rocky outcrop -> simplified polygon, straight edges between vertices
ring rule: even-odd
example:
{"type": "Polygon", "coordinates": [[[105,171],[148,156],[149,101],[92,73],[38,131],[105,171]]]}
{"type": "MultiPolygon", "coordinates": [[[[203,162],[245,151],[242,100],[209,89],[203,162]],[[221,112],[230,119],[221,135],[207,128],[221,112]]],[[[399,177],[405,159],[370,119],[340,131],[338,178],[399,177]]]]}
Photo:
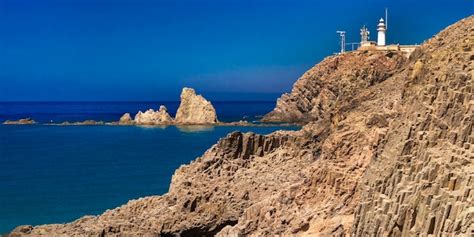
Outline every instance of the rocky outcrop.
{"type": "Polygon", "coordinates": [[[183,88],[180,98],[181,98],[181,102],[176,114],[175,123],[180,124],[213,124],[218,122],[216,112],[214,108],[210,102],[200,95],[196,95],[194,89],[190,88],[183,88]]]}
{"type": "Polygon", "coordinates": [[[130,114],[131,113],[126,113],[120,117],[118,124],[123,125],[129,125],[134,123],[134,122],[130,114]]]}
{"type": "Polygon", "coordinates": [[[136,114],[134,119],[132,120],[129,113],[124,114],[119,120],[118,124],[123,125],[130,125],[134,124],[139,125],[209,125],[218,123],[216,111],[210,102],[200,95],[196,95],[194,89],[190,88],[183,88],[180,98],[182,98],[176,115],[176,119],[173,119],[169,114],[165,106],[161,105],[158,111],[151,109],[144,112],[140,111],[136,114]]]}
{"type": "Polygon", "coordinates": [[[150,109],[144,112],[144,113],[140,111],[135,115],[134,122],[135,124],[146,125],[161,125],[172,124],[173,122],[173,118],[168,114],[167,109],[165,106],[161,105],[158,111],[154,111],[153,109],[150,109]]]}
{"type": "MultiPolygon", "coordinates": [[[[473,230],[473,168],[474,154],[472,129],[474,114],[473,97],[473,64],[474,16],[452,26],[414,52],[393,75],[383,79],[373,78],[377,83],[359,89],[359,81],[340,88],[355,88],[353,94],[342,94],[323,116],[319,116],[298,131],[280,131],[267,135],[231,133],[190,164],[181,166],[174,174],[169,192],[164,195],[138,199],[98,216],[88,216],[66,224],[19,227],[13,234],[23,235],[70,236],[125,236],[129,235],[158,236],[273,236],[277,235],[320,236],[427,236],[431,235],[468,236],[473,230]]],[[[366,52],[363,57],[382,57],[376,52],[366,52]]],[[[341,61],[353,56],[339,55],[341,61]]]]}
{"type": "Polygon", "coordinates": [[[21,119],[13,121],[11,120],[7,120],[2,124],[9,125],[23,125],[32,124],[36,124],[36,121],[30,118],[24,118],[26,119],[21,119]]]}
{"type": "Polygon", "coordinates": [[[341,102],[350,100],[364,89],[386,80],[404,65],[406,58],[402,52],[353,51],[349,53],[328,57],[318,64],[309,70],[300,78],[295,83],[291,92],[283,94],[277,101],[276,108],[262,118],[262,122],[307,122],[330,117],[334,106],[341,102]]]}

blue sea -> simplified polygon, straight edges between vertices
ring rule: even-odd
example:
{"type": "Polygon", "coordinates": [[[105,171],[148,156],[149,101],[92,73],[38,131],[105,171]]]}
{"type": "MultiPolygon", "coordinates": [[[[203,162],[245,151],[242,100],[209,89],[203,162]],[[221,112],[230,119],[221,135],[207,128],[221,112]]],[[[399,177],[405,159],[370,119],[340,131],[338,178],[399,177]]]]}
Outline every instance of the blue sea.
{"type": "MultiPolygon", "coordinates": [[[[167,192],[172,175],[179,166],[187,163],[201,155],[220,138],[233,131],[252,132],[267,134],[279,129],[298,129],[296,127],[189,127],[89,126],[55,126],[36,124],[38,125],[0,125],[0,233],[6,233],[17,225],[28,224],[62,223],[71,221],[84,215],[95,215],[112,208],[125,204],[128,200],[150,195],[158,195],[167,192]]],[[[116,121],[125,112],[135,113],[150,108],[158,109],[160,104],[165,104],[173,115],[176,110],[179,102],[0,102],[0,121],[30,117],[39,122],[82,121],[88,119],[107,121],[116,121]]],[[[274,102],[254,102],[214,102],[219,119],[223,121],[234,121],[242,119],[254,120],[274,108],[274,102]]]]}

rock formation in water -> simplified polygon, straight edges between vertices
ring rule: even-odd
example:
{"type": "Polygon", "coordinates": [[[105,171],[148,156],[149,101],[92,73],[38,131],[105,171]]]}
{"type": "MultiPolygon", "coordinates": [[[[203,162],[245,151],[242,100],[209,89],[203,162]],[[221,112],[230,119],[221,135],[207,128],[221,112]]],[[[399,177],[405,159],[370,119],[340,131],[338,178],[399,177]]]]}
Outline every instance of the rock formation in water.
{"type": "Polygon", "coordinates": [[[21,125],[32,124],[36,124],[36,121],[30,118],[24,118],[26,119],[13,120],[15,121],[10,120],[6,120],[3,124],[8,125],[21,125]]]}
{"type": "Polygon", "coordinates": [[[86,120],[84,121],[72,122],[66,121],[59,123],[50,123],[47,125],[51,125],[68,126],[73,126],[90,125],[102,125],[106,124],[106,123],[102,121],[90,120],[86,120]]]}
{"type": "Polygon", "coordinates": [[[134,123],[134,122],[130,114],[131,113],[125,113],[125,114],[121,116],[118,123],[121,125],[129,125],[134,123]]]}
{"type": "MultiPolygon", "coordinates": [[[[351,80],[341,79],[340,85],[310,86],[301,85],[305,94],[316,90],[310,101],[322,101],[320,112],[310,113],[314,108],[299,111],[306,115],[297,118],[312,118],[300,131],[278,131],[268,135],[235,132],[228,135],[190,164],[181,166],[174,174],[169,192],[161,196],[154,196],[138,199],[98,216],[87,216],[67,224],[33,226],[20,226],[11,233],[16,235],[95,236],[159,235],[164,236],[273,236],[277,235],[320,236],[438,236],[444,234],[450,236],[469,236],[474,230],[474,136],[472,131],[474,115],[474,52],[474,17],[472,16],[455,24],[421,46],[406,60],[380,52],[351,52],[326,59],[321,64],[337,61],[353,74],[360,69],[351,69],[343,60],[355,62],[368,60],[372,57],[386,60],[388,67],[375,69],[369,73],[356,74],[351,80]],[[336,100],[322,107],[328,96],[335,96],[336,100]]],[[[319,70],[310,71],[307,77],[324,81],[319,70]]],[[[286,99],[300,106],[301,96],[286,99]]],[[[308,78],[307,83],[318,85],[308,78]]],[[[374,68],[380,63],[373,60],[374,68]]],[[[285,118],[294,118],[294,112],[290,115],[285,118]]]]}
{"type": "Polygon", "coordinates": [[[178,124],[213,124],[218,122],[216,112],[214,108],[210,102],[200,95],[196,95],[195,90],[191,88],[183,88],[180,98],[181,98],[181,102],[176,114],[175,123],[178,124]]]}
{"type": "Polygon", "coordinates": [[[161,105],[158,111],[154,111],[153,109],[150,109],[144,112],[144,113],[140,111],[135,115],[134,122],[135,124],[146,125],[161,125],[172,124],[173,122],[173,118],[168,114],[167,109],[165,106],[161,105]]]}
{"type": "Polygon", "coordinates": [[[151,109],[144,112],[139,111],[132,120],[129,113],[124,114],[119,120],[118,124],[125,125],[137,124],[138,125],[209,125],[218,123],[216,111],[210,102],[200,95],[196,95],[194,89],[190,88],[183,88],[180,98],[182,98],[176,115],[176,119],[173,119],[169,114],[165,106],[161,105],[158,111],[151,109]]]}

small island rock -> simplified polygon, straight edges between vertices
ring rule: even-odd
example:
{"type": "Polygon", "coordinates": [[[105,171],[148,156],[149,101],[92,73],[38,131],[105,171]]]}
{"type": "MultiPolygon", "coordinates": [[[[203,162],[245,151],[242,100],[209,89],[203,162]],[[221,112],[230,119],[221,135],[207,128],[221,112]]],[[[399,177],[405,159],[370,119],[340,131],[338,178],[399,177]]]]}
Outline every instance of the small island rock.
{"type": "Polygon", "coordinates": [[[212,104],[202,96],[196,94],[194,89],[185,87],[182,91],[181,96],[181,102],[179,107],[177,111],[175,122],[177,124],[214,124],[218,122],[217,115],[215,110],[212,104]]]}
{"type": "Polygon", "coordinates": [[[153,109],[150,109],[143,113],[143,112],[139,111],[135,116],[134,122],[137,124],[146,125],[162,125],[169,124],[173,123],[173,119],[169,114],[166,107],[162,105],[161,105],[158,111],[154,111],[153,109]]]}
{"type": "Polygon", "coordinates": [[[31,124],[35,124],[36,122],[36,121],[30,118],[24,118],[26,119],[22,119],[11,121],[12,120],[7,120],[2,124],[9,125],[20,125],[31,124]]]}

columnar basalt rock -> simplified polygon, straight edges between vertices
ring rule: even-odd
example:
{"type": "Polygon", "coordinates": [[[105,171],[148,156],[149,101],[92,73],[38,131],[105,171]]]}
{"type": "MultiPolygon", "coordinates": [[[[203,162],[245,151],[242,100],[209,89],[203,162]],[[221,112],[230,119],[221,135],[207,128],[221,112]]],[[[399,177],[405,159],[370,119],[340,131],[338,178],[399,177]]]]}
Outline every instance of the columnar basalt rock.
{"type": "Polygon", "coordinates": [[[407,79],[404,83],[404,99],[401,105],[403,112],[391,126],[384,146],[379,153],[379,158],[373,161],[364,178],[360,188],[363,195],[356,212],[352,232],[352,236],[368,236],[388,234],[394,236],[471,236],[474,232],[474,137],[472,128],[474,123],[474,86],[473,82],[474,72],[473,52],[474,42],[474,17],[470,17],[449,28],[429,41],[416,51],[410,67],[405,74],[407,79]]]}
{"type": "Polygon", "coordinates": [[[183,88],[180,98],[181,98],[181,102],[176,114],[175,122],[178,124],[213,124],[218,122],[216,112],[214,108],[210,102],[200,95],[196,95],[195,90],[191,88],[183,88]]]}

